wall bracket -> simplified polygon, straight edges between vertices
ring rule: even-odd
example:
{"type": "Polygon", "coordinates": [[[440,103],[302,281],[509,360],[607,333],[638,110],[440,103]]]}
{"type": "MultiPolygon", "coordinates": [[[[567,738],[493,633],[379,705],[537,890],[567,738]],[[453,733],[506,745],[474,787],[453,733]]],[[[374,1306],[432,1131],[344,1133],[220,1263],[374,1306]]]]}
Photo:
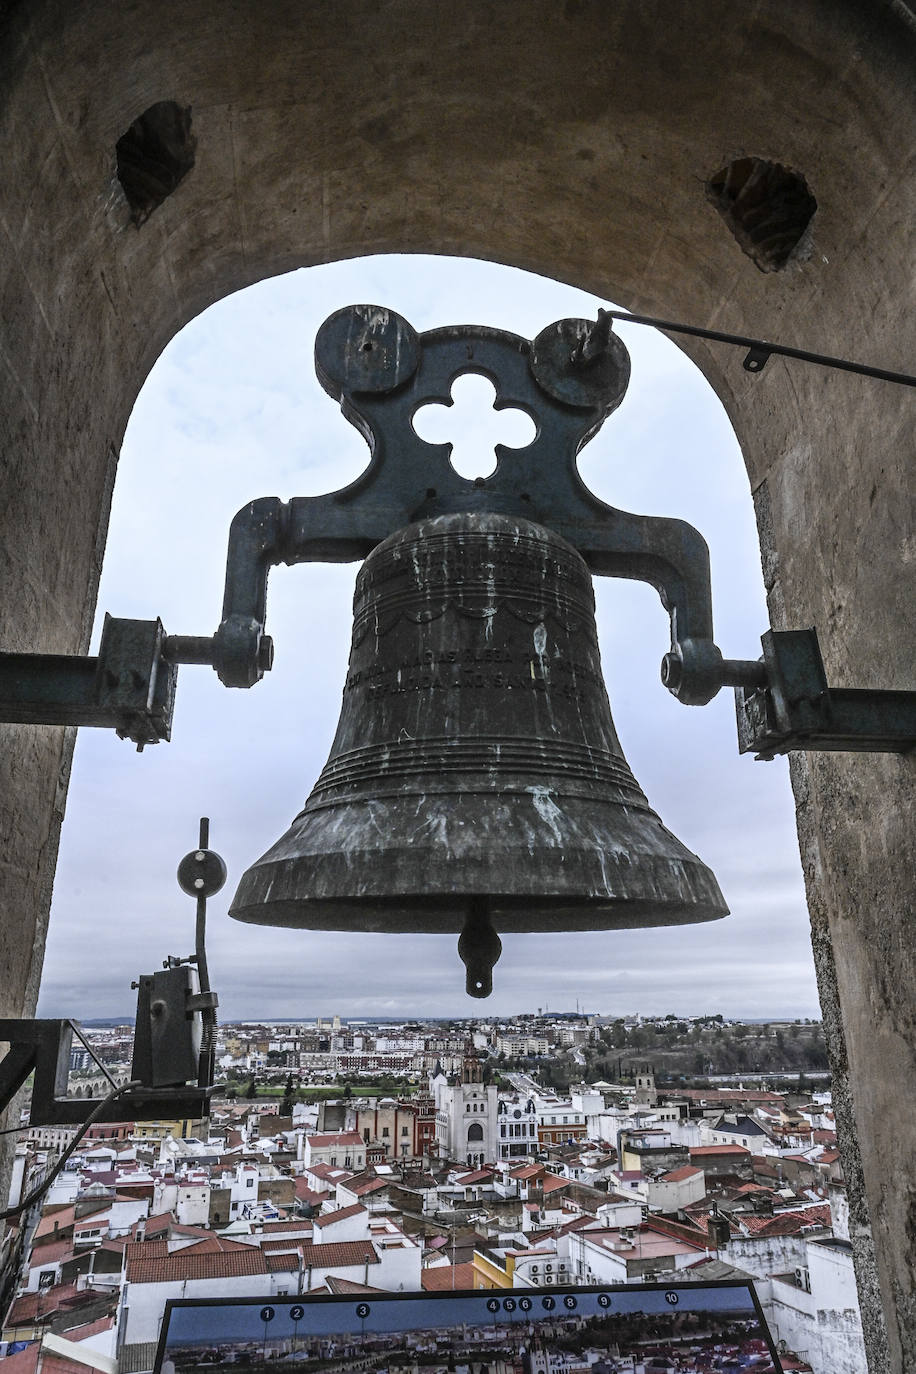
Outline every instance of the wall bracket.
{"type": "MultiPolygon", "coordinates": [[[[0,1041],[8,1042],[9,1050],[0,1062],[0,1114],[4,1111],[30,1074],[34,1073],[29,1125],[80,1125],[98,1108],[99,1099],[66,1097],[73,1035],[82,1036],[79,1026],[70,1019],[0,1019],[0,1041]]],[[[130,1120],[146,1121],[167,1118],[200,1118],[209,1114],[209,1099],[213,1089],[189,1085],[172,1085],[158,1088],[143,1086],[132,1089],[114,1101],[96,1119],[104,1122],[130,1120]]]]}
{"type": "Polygon", "coordinates": [[[766,680],[762,687],[735,687],[739,753],[754,753],[757,759],[768,760],[792,750],[906,753],[916,747],[916,691],[895,690],[839,689],[829,687],[815,628],[792,631],[767,631],[761,639],[766,680]]]}

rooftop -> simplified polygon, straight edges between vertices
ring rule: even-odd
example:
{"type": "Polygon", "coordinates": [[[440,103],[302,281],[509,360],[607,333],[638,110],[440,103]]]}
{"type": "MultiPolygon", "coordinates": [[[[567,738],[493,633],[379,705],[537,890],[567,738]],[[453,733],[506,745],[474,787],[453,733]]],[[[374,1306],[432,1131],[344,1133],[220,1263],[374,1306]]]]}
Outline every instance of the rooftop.
{"type": "Polygon", "coordinates": [[[317,1217],[312,1222],[314,1227],[319,1228],[327,1227],[357,1216],[368,1216],[367,1208],[357,1203],[317,1217]]]}

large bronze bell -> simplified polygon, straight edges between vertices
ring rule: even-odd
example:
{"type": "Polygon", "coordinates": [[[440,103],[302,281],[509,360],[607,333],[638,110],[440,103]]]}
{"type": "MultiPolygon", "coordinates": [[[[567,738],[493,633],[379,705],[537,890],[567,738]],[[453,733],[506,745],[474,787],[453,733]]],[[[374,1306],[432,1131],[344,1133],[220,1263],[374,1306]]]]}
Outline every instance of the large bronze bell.
{"type": "Polygon", "coordinates": [[[713,873],[665,828],[635,781],[617,739],[601,671],[591,578],[585,562],[568,542],[538,523],[492,512],[461,512],[419,521],[400,530],[373,550],[357,575],[351,653],[340,720],[327,764],[303,809],[284,836],[244,874],[230,912],[236,919],[272,925],[353,931],[464,932],[459,949],[468,967],[468,992],[485,997],[500,948],[496,932],[590,930],[703,921],[728,914],[713,873]]]}
{"type": "Polygon", "coordinates": [[[215,637],[217,670],[229,686],[250,686],[270,664],[270,642],[263,636],[268,568],[277,563],[365,558],[356,583],[352,648],[340,720],[328,762],[302,811],[284,836],[243,875],[230,914],[251,923],[349,931],[457,932],[470,995],[487,996],[501,946],[496,931],[553,932],[704,921],[728,914],[713,873],[662,826],[630,772],[614,730],[600,664],[590,572],[646,580],[656,587],[671,618],[672,640],[663,671],[665,683],[685,702],[707,702],[732,672],[713,641],[707,548],[698,532],[681,521],[617,511],[587,491],[577,471],[577,454],[626,394],[630,360],[609,318],[556,321],[531,341],[483,326],[455,326],[418,335],[403,317],[383,307],[359,304],[336,312],[321,326],[315,348],[318,378],[370,443],[371,464],[353,485],[322,497],[256,500],[237,514],[231,531],[223,619],[215,637]],[[496,472],[471,481],[451,467],[449,445],[428,445],[417,435],[412,418],[423,404],[448,404],[452,383],[464,372],[484,373],[496,387],[498,407],[520,407],[536,420],[536,436],[524,450],[496,449],[496,472]]]}

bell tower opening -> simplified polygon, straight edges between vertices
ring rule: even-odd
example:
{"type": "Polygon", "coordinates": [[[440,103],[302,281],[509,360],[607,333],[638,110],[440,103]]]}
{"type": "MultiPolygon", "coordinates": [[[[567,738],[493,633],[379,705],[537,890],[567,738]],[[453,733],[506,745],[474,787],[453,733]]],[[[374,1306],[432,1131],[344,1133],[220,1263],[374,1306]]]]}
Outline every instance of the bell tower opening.
{"type": "MultiPolygon", "coordinates": [[[[168,345],[138,399],[123,448],[99,609],[162,620],[182,632],[215,622],[221,600],[227,530],[236,511],[257,496],[306,497],[340,489],[367,469],[365,441],[340,416],[314,378],[312,348],[322,320],[354,300],[386,302],[426,330],[469,319],[532,339],[554,319],[594,317],[607,302],[521,272],[469,260],[373,258],[311,269],[263,282],[209,308],[168,345]],[[161,558],[163,531],[168,531],[170,558],[161,558]]],[[[318,776],[333,733],[348,650],[355,565],[310,564],[272,574],[267,624],[276,646],[275,669],[249,693],[225,692],[204,669],[182,668],[173,742],[131,763],[113,739],[81,732],[56,887],[42,998],[44,1012],[74,1011],[68,987],[97,985],[105,1009],[120,1007],[139,949],[103,975],[74,938],[90,909],[130,905],[134,939],[148,957],[158,957],[163,919],[158,874],[167,884],[191,814],[211,814],[234,879],[284,829],[318,776]],[[134,853],[135,835],[144,835],[140,892],[131,863],[118,875],[101,852],[134,853]]],[[[736,756],[733,712],[726,692],[702,713],[683,709],[657,682],[669,627],[657,594],[646,585],[595,578],[597,628],[607,689],[629,763],[662,819],[715,873],[734,916],[715,936],[688,927],[591,933],[507,935],[493,1005],[584,1003],[602,1011],[621,995],[692,1002],[714,969],[739,971],[743,1011],[817,1013],[785,763],[763,770],[736,756]]],[[[659,333],[619,324],[634,363],[627,399],[577,458],[586,485],[618,509],[685,519],[710,543],[717,638],[731,656],[756,657],[766,616],[747,481],[725,413],[696,368],[659,333]]],[[[223,927],[213,946],[223,1000],[244,1016],[269,1003],[281,1014],[334,1011],[353,994],[351,937],[341,933],[223,927]]],[[[454,967],[454,935],[365,933],[358,940],[370,976],[369,1001],[389,987],[406,1012],[441,1004],[438,987],[455,1013],[469,1009],[454,967]]],[[[474,441],[481,451],[503,445],[510,463],[526,437],[496,429],[474,441]]],[[[513,412],[490,410],[498,426],[513,412]]]]}

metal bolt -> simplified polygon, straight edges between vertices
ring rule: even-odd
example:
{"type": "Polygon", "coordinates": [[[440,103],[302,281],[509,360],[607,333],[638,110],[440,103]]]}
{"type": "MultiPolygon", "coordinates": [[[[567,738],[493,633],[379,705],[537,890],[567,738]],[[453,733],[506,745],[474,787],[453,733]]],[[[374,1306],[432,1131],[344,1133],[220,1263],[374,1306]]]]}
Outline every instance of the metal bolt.
{"type": "Polygon", "coordinates": [[[607,349],[613,329],[613,319],[610,312],[599,309],[597,321],[578,342],[570,355],[570,363],[575,367],[587,366],[597,360],[607,349]]]}
{"type": "Polygon", "coordinates": [[[257,658],[257,667],[263,672],[270,671],[273,665],[274,651],[274,644],[271,636],[263,635],[259,643],[257,658]]]}
{"type": "Polygon", "coordinates": [[[675,694],[683,682],[683,663],[677,655],[669,652],[664,655],[661,665],[661,680],[663,685],[675,694]]]}

